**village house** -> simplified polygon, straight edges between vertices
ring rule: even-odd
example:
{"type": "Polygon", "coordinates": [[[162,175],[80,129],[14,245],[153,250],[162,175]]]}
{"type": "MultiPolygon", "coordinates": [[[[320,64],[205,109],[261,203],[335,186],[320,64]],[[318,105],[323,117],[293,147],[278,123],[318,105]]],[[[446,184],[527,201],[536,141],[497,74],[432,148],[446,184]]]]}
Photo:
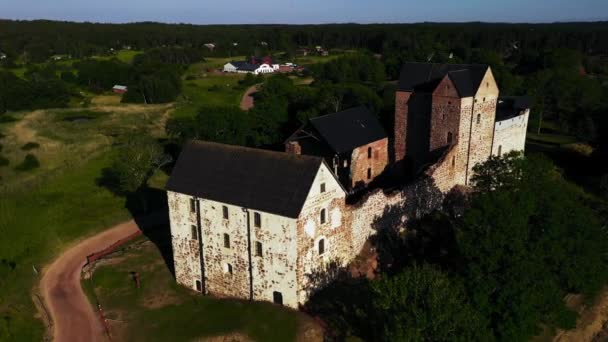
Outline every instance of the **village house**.
{"type": "Polygon", "coordinates": [[[243,61],[231,61],[233,62],[226,63],[223,68],[223,72],[236,73],[251,73],[256,75],[259,74],[263,74],[272,73],[276,70],[270,65],[265,63],[261,64],[253,64],[249,62],[243,61]]]}
{"type": "Polygon", "coordinates": [[[314,155],[323,157],[346,189],[351,190],[362,188],[382,173],[388,164],[388,139],[386,131],[373,113],[365,107],[361,106],[340,112],[317,117],[311,119],[294,133],[285,143],[285,148],[287,152],[298,154],[314,155]]]}
{"type": "Polygon", "coordinates": [[[114,85],[112,89],[112,91],[116,94],[121,94],[121,95],[127,92],[128,91],[128,87],[123,85],[114,85]]]}
{"type": "Polygon", "coordinates": [[[167,189],[176,282],[199,292],[246,299],[268,301],[296,308],[305,304],[310,295],[330,281],[333,273],[327,271],[331,266],[344,267],[355,259],[368,239],[376,233],[386,209],[395,206],[402,209],[399,217],[390,219],[395,229],[406,229],[407,222],[441,207],[445,196],[457,186],[469,186],[474,165],[486,161],[490,156],[524,149],[529,107],[527,97],[501,97],[490,67],[483,65],[446,65],[423,63],[407,63],[402,69],[395,100],[393,151],[388,152],[389,142],[385,131],[375,117],[364,106],[311,119],[285,142],[286,153],[197,141],[186,144],[167,183],[167,189]],[[411,176],[398,187],[383,189],[369,184],[386,170],[397,177],[411,176]],[[363,190],[352,197],[353,188],[363,190]]]}

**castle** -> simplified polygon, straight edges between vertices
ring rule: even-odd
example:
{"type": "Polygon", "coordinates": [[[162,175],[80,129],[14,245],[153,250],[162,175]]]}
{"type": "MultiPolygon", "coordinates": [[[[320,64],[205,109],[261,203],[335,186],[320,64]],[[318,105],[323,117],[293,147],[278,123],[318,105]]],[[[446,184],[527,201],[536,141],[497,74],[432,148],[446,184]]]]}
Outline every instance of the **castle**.
{"type": "Polygon", "coordinates": [[[396,95],[393,137],[389,137],[375,116],[363,107],[310,119],[285,142],[285,153],[198,141],[189,142],[183,149],[167,185],[167,190],[176,280],[184,286],[203,293],[254,300],[268,301],[296,308],[304,304],[313,292],[324,285],[332,276],[327,271],[329,264],[345,266],[356,257],[369,237],[375,234],[376,223],[388,207],[397,206],[408,208],[399,223],[439,207],[444,195],[457,185],[469,185],[474,166],[494,155],[524,149],[529,107],[526,97],[501,97],[490,67],[483,65],[445,65],[421,63],[407,63],[402,70],[396,95]],[[408,176],[414,180],[388,190],[372,184],[387,175],[408,176]]]}

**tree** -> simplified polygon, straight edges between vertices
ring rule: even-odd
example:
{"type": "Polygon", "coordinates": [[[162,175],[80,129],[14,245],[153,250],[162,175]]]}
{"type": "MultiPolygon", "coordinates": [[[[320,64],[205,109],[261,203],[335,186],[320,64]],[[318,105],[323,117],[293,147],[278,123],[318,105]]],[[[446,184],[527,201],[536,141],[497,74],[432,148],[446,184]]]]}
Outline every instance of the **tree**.
{"type": "Polygon", "coordinates": [[[376,333],[375,340],[388,341],[469,341],[492,340],[492,334],[487,328],[483,319],[468,302],[464,289],[460,280],[449,276],[438,269],[425,264],[421,266],[408,267],[394,277],[383,277],[371,283],[371,290],[373,314],[373,323],[376,333]]]}
{"type": "Polygon", "coordinates": [[[170,161],[166,155],[164,155],[161,146],[153,139],[139,133],[132,136],[119,148],[114,158],[111,169],[116,177],[118,190],[123,193],[134,193],[142,187],[147,181],[154,171],[161,167],[170,161]]]}
{"type": "Polygon", "coordinates": [[[457,246],[465,265],[462,272],[468,293],[474,305],[490,322],[496,336],[502,340],[525,340],[537,333],[541,323],[568,329],[575,324],[576,314],[565,308],[562,298],[566,293],[573,292],[593,296],[607,280],[608,266],[604,257],[608,249],[608,241],[598,222],[595,212],[585,205],[585,194],[565,181],[548,160],[538,157],[518,158],[510,155],[492,159],[476,168],[475,182],[477,191],[473,196],[472,206],[457,223],[456,234],[457,246]]]}

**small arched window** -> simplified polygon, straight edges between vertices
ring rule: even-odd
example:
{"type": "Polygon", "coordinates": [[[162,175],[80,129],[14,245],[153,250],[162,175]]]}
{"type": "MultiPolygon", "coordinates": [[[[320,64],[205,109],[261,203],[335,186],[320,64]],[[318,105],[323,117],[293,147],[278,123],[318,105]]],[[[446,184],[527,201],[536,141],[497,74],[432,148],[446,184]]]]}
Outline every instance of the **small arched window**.
{"type": "Polygon", "coordinates": [[[320,223],[323,224],[326,222],[326,209],[322,209],[320,215],[320,223]]]}
{"type": "Polygon", "coordinates": [[[325,248],[324,243],[324,239],[320,239],[318,243],[318,249],[319,255],[325,254],[324,253],[325,248]]]}
{"type": "Polygon", "coordinates": [[[453,135],[452,132],[448,132],[447,135],[447,143],[450,144],[451,144],[453,139],[453,135]]]}
{"type": "Polygon", "coordinates": [[[371,159],[372,157],[372,148],[370,147],[368,147],[367,151],[368,159],[371,159]]]}

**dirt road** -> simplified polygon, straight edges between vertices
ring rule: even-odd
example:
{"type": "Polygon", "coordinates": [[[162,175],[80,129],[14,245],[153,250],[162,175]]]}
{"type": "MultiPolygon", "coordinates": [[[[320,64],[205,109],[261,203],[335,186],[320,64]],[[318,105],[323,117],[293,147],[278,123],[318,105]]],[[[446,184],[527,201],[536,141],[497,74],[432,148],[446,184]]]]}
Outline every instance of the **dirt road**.
{"type": "Polygon", "coordinates": [[[241,100],[240,107],[241,109],[246,111],[250,109],[254,106],[254,99],[252,95],[256,92],[258,91],[258,86],[260,85],[254,85],[250,87],[249,87],[244,94],[241,100]]]}
{"type": "Polygon", "coordinates": [[[80,284],[81,270],[85,263],[88,255],[101,250],[124,238],[129,236],[139,230],[138,225],[132,220],[104,231],[79,243],[59,256],[45,271],[40,284],[40,289],[53,321],[54,325],[53,340],[59,342],[69,342],[76,341],[97,342],[106,340],[100,320],[84,293],[80,284]]]}

